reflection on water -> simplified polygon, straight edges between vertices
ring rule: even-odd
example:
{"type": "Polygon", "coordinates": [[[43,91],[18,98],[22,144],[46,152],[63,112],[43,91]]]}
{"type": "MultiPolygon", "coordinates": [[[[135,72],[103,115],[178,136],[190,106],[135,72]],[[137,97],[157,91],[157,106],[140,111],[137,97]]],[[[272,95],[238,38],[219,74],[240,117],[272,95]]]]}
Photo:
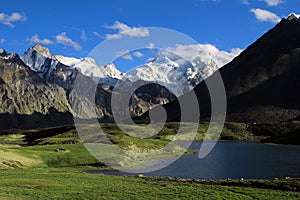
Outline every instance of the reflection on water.
{"type": "MultiPolygon", "coordinates": [[[[145,176],[168,177],[172,177],[196,179],[211,179],[213,180],[230,178],[234,179],[238,179],[242,178],[247,179],[269,179],[289,176],[291,177],[296,176],[300,176],[300,146],[288,145],[275,145],[250,143],[228,142],[218,142],[210,154],[203,159],[199,159],[197,153],[182,157],[167,167],[160,170],[144,174],[145,176]]],[[[89,171],[89,173],[101,173],[115,175],[137,175],[115,171],[89,171]]],[[[202,142],[194,142],[189,149],[195,150],[199,150],[202,142]]]]}

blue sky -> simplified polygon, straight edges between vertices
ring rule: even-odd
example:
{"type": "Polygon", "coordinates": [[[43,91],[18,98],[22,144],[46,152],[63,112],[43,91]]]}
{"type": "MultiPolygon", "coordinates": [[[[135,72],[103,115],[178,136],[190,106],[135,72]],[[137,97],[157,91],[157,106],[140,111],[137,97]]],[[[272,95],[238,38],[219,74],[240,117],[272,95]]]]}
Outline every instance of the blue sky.
{"type": "Polygon", "coordinates": [[[47,1],[28,0],[24,1],[16,0],[0,0],[0,47],[12,52],[23,53],[37,41],[49,48],[52,53],[76,57],[84,57],[101,42],[108,38],[118,39],[122,34],[122,30],[129,30],[130,37],[147,37],[147,27],[162,27],[178,31],[187,35],[201,44],[211,44],[220,50],[229,52],[235,48],[244,49],[277,23],[282,18],[293,12],[299,15],[300,11],[299,0],[187,0],[183,1],[165,0],[108,0],[98,1],[94,0],[76,1],[51,0],[47,1]]]}

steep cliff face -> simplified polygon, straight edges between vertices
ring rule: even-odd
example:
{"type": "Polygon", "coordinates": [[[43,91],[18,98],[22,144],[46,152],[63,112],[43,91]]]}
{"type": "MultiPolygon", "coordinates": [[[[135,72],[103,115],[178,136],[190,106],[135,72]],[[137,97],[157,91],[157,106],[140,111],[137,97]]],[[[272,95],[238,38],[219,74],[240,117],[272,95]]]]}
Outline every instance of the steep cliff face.
{"type": "Polygon", "coordinates": [[[0,56],[0,125],[1,129],[12,128],[20,128],[41,127],[55,125],[67,124],[72,122],[72,117],[73,112],[68,102],[65,90],[57,84],[46,83],[34,72],[26,66],[17,54],[8,54],[4,51],[0,56]]]}
{"type": "Polygon", "coordinates": [[[44,114],[48,113],[51,107],[59,112],[68,112],[72,110],[68,103],[65,90],[57,84],[47,83],[42,79],[35,73],[30,70],[22,61],[17,54],[10,54],[5,56],[0,56],[0,97],[2,101],[0,103],[0,113],[18,114],[22,114],[29,115],[35,112],[39,113],[44,114]]]}
{"type": "Polygon", "coordinates": [[[20,58],[17,54],[8,54],[3,50],[0,55],[0,121],[1,129],[14,128],[33,128],[53,126],[69,124],[73,124],[73,117],[81,119],[87,119],[96,118],[100,119],[110,117],[109,108],[109,102],[111,93],[95,83],[90,77],[85,76],[76,70],[72,72],[72,76],[65,80],[60,74],[64,69],[69,70],[68,66],[58,63],[50,72],[48,66],[44,65],[43,72],[47,71],[47,76],[42,76],[40,71],[34,71],[27,66],[20,58]],[[85,88],[74,88],[74,80],[84,84],[81,87],[90,86],[85,88]],[[85,94],[91,93],[90,89],[96,95],[91,98],[85,94]]]}

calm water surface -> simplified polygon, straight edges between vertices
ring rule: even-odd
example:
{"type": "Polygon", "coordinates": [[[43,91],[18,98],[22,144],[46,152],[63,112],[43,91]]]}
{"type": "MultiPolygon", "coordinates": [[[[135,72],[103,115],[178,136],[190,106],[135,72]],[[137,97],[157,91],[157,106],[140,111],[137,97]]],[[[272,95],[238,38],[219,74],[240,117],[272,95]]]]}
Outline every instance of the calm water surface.
{"type": "MultiPolygon", "coordinates": [[[[242,178],[247,179],[269,179],[290,176],[288,177],[300,176],[300,146],[290,145],[281,145],[261,144],[251,143],[229,142],[218,142],[210,154],[203,159],[198,159],[198,153],[182,157],[167,167],[160,170],[143,174],[147,176],[166,177],[172,177],[196,179],[210,179],[214,180],[230,178],[234,179],[238,179],[242,178]]],[[[87,171],[90,173],[116,175],[137,175],[128,173],[116,171],[87,171]]],[[[194,142],[189,149],[195,150],[199,150],[201,146],[202,142],[194,142]]]]}

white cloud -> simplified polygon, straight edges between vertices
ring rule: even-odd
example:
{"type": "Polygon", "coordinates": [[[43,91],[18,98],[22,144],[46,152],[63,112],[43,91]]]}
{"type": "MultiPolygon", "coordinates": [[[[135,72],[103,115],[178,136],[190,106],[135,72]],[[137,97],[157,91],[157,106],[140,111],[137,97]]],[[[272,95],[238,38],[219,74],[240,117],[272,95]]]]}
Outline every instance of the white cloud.
{"type": "Polygon", "coordinates": [[[132,56],[130,54],[126,54],[121,57],[124,59],[129,60],[133,60],[132,56]]]}
{"type": "Polygon", "coordinates": [[[133,54],[134,56],[139,58],[144,57],[144,56],[141,52],[137,51],[136,50],[133,54]]]}
{"type": "Polygon", "coordinates": [[[15,25],[14,26],[13,22],[21,21],[25,21],[26,19],[25,15],[23,15],[19,13],[14,12],[14,13],[11,14],[11,15],[3,13],[0,13],[0,23],[5,24],[3,25],[7,25],[13,28],[15,25]]]}
{"type": "Polygon", "coordinates": [[[284,2],[282,1],[284,0],[259,0],[261,1],[265,1],[263,2],[267,3],[268,6],[276,6],[284,2]]]}
{"type": "Polygon", "coordinates": [[[80,37],[83,42],[86,42],[87,40],[86,32],[84,31],[85,30],[81,31],[81,36],[80,37]]]}
{"type": "Polygon", "coordinates": [[[0,39],[0,44],[3,44],[7,41],[3,38],[0,39]]]}
{"type": "Polygon", "coordinates": [[[121,50],[118,52],[116,54],[117,57],[120,57],[127,60],[133,60],[133,59],[129,51],[130,50],[123,50],[125,49],[121,50]]]}
{"type": "Polygon", "coordinates": [[[242,4],[247,5],[249,6],[250,4],[251,3],[247,0],[242,0],[242,4]]]}
{"type": "Polygon", "coordinates": [[[101,38],[101,36],[98,32],[94,31],[93,34],[98,37],[101,38]]]}
{"type": "Polygon", "coordinates": [[[123,36],[136,37],[144,37],[149,36],[149,31],[147,28],[139,27],[130,27],[127,25],[118,21],[114,21],[116,22],[111,26],[106,26],[107,30],[108,29],[116,30],[118,32],[114,34],[106,34],[105,37],[107,39],[119,39],[123,37],[123,36]]]}
{"type": "Polygon", "coordinates": [[[65,45],[66,46],[70,46],[74,48],[79,51],[80,50],[82,49],[80,45],[72,40],[73,39],[69,38],[65,32],[63,32],[55,36],[56,42],[56,43],[65,45]]]}
{"type": "Polygon", "coordinates": [[[177,44],[176,47],[171,47],[166,49],[166,51],[172,54],[174,54],[190,62],[192,62],[195,58],[199,57],[202,60],[206,62],[211,59],[213,59],[217,64],[220,67],[226,64],[231,61],[231,60],[242,52],[242,49],[236,48],[232,49],[230,52],[219,50],[218,48],[211,44],[203,44],[187,45],[183,45],[177,44]]]}
{"type": "Polygon", "coordinates": [[[122,38],[122,35],[120,34],[106,34],[105,37],[107,39],[118,39],[122,38]]]}
{"type": "Polygon", "coordinates": [[[80,50],[82,49],[80,45],[72,40],[73,39],[69,38],[65,32],[63,32],[55,36],[55,40],[51,40],[46,38],[44,39],[40,39],[38,35],[36,34],[29,38],[27,38],[27,42],[28,41],[31,43],[39,43],[44,45],[61,44],[65,46],[70,46],[74,48],[79,51],[80,50]]]}
{"type": "Polygon", "coordinates": [[[80,33],[81,34],[80,37],[81,41],[85,42],[89,39],[88,38],[86,35],[86,31],[85,30],[80,28],[74,27],[65,26],[65,28],[67,28],[80,33]]]}
{"type": "Polygon", "coordinates": [[[40,39],[38,35],[36,34],[31,37],[26,40],[29,41],[31,43],[39,43],[45,45],[55,44],[54,43],[54,41],[47,39],[40,39]]]}
{"type": "Polygon", "coordinates": [[[133,60],[133,56],[137,57],[138,58],[144,57],[144,55],[139,51],[135,51],[131,54],[129,50],[125,49],[123,49],[118,52],[116,54],[117,57],[120,57],[127,60],[133,60]]]}
{"type": "Polygon", "coordinates": [[[155,45],[153,44],[155,43],[149,43],[147,47],[147,48],[152,49],[153,49],[155,45]]]}
{"type": "Polygon", "coordinates": [[[251,9],[250,12],[254,13],[257,20],[258,20],[262,22],[269,22],[276,23],[280,22],[281,18],[279,17],[275,14],[269,11],[257,8],[255,9],[251,9]]]}

